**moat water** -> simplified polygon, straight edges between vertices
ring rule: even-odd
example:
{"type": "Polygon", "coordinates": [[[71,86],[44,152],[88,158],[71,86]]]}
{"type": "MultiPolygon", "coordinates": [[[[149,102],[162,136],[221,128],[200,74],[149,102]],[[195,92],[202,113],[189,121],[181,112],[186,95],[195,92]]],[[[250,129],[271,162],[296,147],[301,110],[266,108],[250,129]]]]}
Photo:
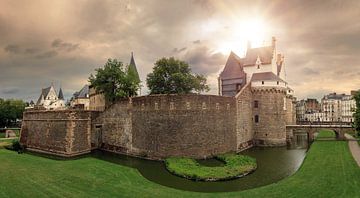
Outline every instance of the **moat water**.
{"type": "MultiPolygon", "coordinates": [[[[163,162],[153,161],[109,153],[107,152],[97,151],[91,155],[97,158],[137,169],[146,179],[164,186],[188,191],[209,192],[216,192],[239,191],[258,187],[277,182],[295,173],[301,165],[306,154],[306,149],[307,145],[303,143],[304,139],[300,137],[298,140],[297,138],[295,144],[291,149],[286,147],[270,148],[263,148],[255,147],[242,152],[240,153],[246,155],[256,158],[258,167],[256,171],[251,174],[244,177],[228,181],[208,182],[199,182],[193,181],[173,175],[167,171],[163,162]]],[[[220,161],[213,159],[202,160],[198,163],[209,166],[220,166],[224,165],[220,161]]]]}

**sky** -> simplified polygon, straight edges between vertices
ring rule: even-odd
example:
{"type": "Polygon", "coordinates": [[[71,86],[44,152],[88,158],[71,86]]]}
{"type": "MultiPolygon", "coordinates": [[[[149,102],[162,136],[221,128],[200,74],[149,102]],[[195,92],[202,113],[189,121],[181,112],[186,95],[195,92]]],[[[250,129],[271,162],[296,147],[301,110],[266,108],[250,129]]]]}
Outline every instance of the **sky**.
{"type": "Polygon", "coordinates": [[[125,64],[129,63],[131,51],[133,52],[140,77],[143,82],[142,94],[147,94],[146,75],[151,72],[157,59],[173,56],[189,63],[193,72],[205,75],[211,88],[210,94],[217,94],[217,77],[221,71],[231,50],[242,57],[247,40],[256,41],[259,45],[269,42],[274,35],[277,40],[277,51],[285,55],[286,80],[293,89],[297,98],[320,98],[329,92],[347,93],[360,87],[360,0],[349,1],[335,0],[319,1],[315,0],[301,1],[214,0],[94,0],[90,1],[80,0],[30,0],[15,1],[11,0],[0,0],[0,98],[18,98],[26,101],[37,100],[42,89],[53,83],[57,89],[61,86],[67,100],[76,91],[81,89],[95,69],[103,66],[108,58],[116,58],[125,64]]]}

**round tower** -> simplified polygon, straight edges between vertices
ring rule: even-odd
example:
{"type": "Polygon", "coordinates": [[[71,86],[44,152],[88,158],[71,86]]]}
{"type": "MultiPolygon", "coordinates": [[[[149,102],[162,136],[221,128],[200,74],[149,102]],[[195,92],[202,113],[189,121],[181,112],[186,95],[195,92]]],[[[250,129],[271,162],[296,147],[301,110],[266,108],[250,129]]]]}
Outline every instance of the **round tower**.
{"type": "Polygon", "coordinates": [[[261,146],[279,146],[286,145],[286,129],[287,113],[288,109],[286,88],[273,86],[274,87],[257,86],[252,87],[253,99],[253,105],[254,141],[256,145],[261,146]]]}

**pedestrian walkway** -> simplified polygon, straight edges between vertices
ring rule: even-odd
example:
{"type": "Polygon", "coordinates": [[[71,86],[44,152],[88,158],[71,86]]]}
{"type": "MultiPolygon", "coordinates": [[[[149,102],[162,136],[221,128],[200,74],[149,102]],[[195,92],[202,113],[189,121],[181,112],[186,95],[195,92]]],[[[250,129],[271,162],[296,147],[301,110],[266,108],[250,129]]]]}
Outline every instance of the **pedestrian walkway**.
{"type": "MultiPolygon", "coordinates": [[[[357,162],[358,166],[360,166],[360,147],[357,141],[348,141],[349,147],[350,150],[355,161],[357,162]]],[[[354,140],[356,139],[352,136],[348,134],[345,134],[345,137],[350,140],[354,140]]]]}

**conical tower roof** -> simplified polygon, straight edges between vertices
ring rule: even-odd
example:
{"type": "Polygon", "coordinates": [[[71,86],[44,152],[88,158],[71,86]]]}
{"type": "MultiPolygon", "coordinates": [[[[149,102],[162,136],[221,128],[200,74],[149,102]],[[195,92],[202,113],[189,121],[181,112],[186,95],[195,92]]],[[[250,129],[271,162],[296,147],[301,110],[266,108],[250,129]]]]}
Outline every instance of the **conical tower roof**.
{"type": "Polygon", "coordinates": [[[61,88],[60,88],[58,96],[58,99],[64,100],[64,98],[63,93],[61,88]]]}
{"type": "Polygon", "coordinates": [[[131,72],[134,76],[136,79],[137,80],[140,82],[140,78],[137,70],[136,65],[133,54],[133,51],[131,54],[130,64],[129,62],[128,70],[129,74],[131,72]]]}

